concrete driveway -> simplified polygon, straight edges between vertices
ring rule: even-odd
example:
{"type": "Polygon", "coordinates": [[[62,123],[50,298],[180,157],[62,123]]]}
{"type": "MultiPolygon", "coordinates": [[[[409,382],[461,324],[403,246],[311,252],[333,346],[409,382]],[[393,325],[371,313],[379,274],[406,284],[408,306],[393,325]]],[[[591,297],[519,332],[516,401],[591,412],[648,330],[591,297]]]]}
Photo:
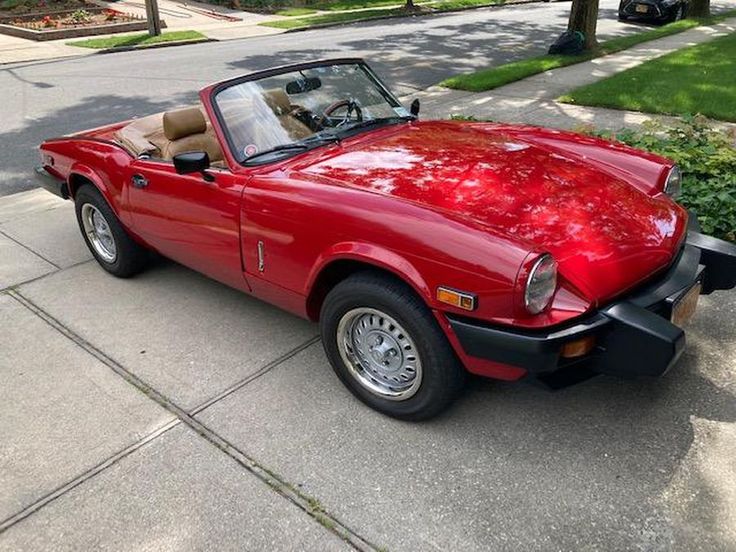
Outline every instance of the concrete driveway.
{"type": "Polygon", "coordinates": [[[736,399],[736,293],[705,296],[688,334],[689,348],[679,365],[661,380],[628,382],[602,377],[555,394],[526,385],[473,380],[457,405],[439,419],[419,424],[402,423],[377,414],[353,399],[332,373],[316,338],[317,327],[164,260],[131,281],[107,276],[92,260],[77,231],[72,206],[39,189],[0,198],[0,377],[0,550],[181,550],[204,549],[261,550],[736,550],[736,399]]]}

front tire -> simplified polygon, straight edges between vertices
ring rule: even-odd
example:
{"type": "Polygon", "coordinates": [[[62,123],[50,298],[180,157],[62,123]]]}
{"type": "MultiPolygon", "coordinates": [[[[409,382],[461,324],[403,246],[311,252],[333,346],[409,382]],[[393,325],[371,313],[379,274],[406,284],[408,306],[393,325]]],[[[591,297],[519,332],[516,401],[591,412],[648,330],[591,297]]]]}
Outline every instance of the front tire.
{"type": "Polygon", "coordinates": [[[84,239],[93,256],[104,269],[117,277],[126,278],[134,275],[143,269],[148,258],[147,251],[133,240],[127,233],[113,211],[99,191],[92,185],[84,185],[78,189],[75,198],[75,209],[78,223],[84,239]]]}
{"type": "Polygon", "coordinates": [[[458,361],[449,343],[430,311],[412,289],[396,279],[374,272],[363,272],[354,275],[336,285],[328,294],[321,309],[320,326],[324,349],[336,374],[354,395],[370,407],[392,417],[415,421],[431,418],[446,409],[461,391],[465,377],[465,371],[458,361]]]}

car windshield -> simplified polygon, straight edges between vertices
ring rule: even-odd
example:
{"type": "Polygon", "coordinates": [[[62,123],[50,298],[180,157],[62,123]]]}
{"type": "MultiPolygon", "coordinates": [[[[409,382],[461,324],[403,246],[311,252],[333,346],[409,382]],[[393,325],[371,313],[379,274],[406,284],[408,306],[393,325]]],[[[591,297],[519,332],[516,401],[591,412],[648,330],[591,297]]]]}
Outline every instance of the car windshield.
{"type": "Polygon", "coordinates": [[[265,163],[283,158],[326,143],[337,141],[348,135],[385,124],[394,124],[413,118],[364,63],[350,62],[319,65],[237,82],[215,93],[214,102],[219,113],[235,158],[243,164],[265,163]]]}

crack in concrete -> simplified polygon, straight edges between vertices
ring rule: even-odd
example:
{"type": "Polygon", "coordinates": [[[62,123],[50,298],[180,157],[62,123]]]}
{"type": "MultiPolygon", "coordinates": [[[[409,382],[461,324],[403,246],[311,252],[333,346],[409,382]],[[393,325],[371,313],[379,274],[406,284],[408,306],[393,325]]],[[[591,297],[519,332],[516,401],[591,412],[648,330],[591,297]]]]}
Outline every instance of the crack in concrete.
{"type": "MultiPolygon", "coordinates": [[[[176,416],[176,420],[169,422],[171,427],[163,426],[167,430],[182,422],[235,461],[281,496],[291,502],[321,525],[360,552],[378,551],[379,547],[369,541],[323,508],[315,508],[313,504],[321,504],[318,500],[303,493],[281,476],[257,462],[217,433],[195,418],[195,414],[209,407],[318,341],[318,337],[312,338],[224,391],[196,408],[189,413],[85,339],[77,334],[60,321],[14,289],[8,289],[7,293],[45,322],[109,368],[148,397],[176,416]]],[[[49,503],[139,448],[165,431],[159,430],[158,434],[147,437],[104,462],[86,473],[86,477],[82,476],[70,482],[0,524],[0,534],[19,521],[31,515],[49,503]]]]}
{"type": "Polygon", "coordinates": [[[62,269],[59,265],[48,259],[39,253],[35,251],[12,236],[8,234],[0,228],[0,234],[28,251],[54,267],[58,270],[62,269]]]}
{"type": "Polygon", "coordinates": [[[0,292],[9,292],[14,290],[19,287],[30,284],[48,277],[55,275],[62,271],[74,268],[90,262],[94,261],[94,259],[89,259],[72,264],[63,268],[59,267],[55,270],[53,270],[45,274],[5,287],[0,289],[0,292]]]}
{"type": "Polygon", "coordinates": [[[119,461],[166,432],[182,422],[178,419],[174,419],[132,444],[68,482],[47,494],[22,510],[6,519],[0,522],[0,534],[45,506],[119,461]]]}
{"type": "Polygon", "coordinates": [[[254,373],[246,377],[227,388],[218,394],[190,410],[188,414],[195,416],[248,384],[264,375],[282,363],[298,354],[314,344],[320,341],[320,336],[315,336],[304,343],[265,365],[254,373]]]}

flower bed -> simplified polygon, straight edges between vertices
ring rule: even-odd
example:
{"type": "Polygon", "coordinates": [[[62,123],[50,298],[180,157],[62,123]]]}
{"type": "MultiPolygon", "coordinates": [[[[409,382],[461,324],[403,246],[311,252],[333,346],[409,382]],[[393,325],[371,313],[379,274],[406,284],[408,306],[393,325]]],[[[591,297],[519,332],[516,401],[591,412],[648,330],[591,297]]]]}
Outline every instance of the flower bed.
{"type": "Polygon", "coordinates": [[[23,13],[0,15],[0,33],[8,34],[13,36],[35,40],[51,40],[120,32],[147,30],[147,23],[144,18],[112,9],[100,7],[93,4],[83,4],[77,9],[54,10],[32,13],[23,13]]]}

